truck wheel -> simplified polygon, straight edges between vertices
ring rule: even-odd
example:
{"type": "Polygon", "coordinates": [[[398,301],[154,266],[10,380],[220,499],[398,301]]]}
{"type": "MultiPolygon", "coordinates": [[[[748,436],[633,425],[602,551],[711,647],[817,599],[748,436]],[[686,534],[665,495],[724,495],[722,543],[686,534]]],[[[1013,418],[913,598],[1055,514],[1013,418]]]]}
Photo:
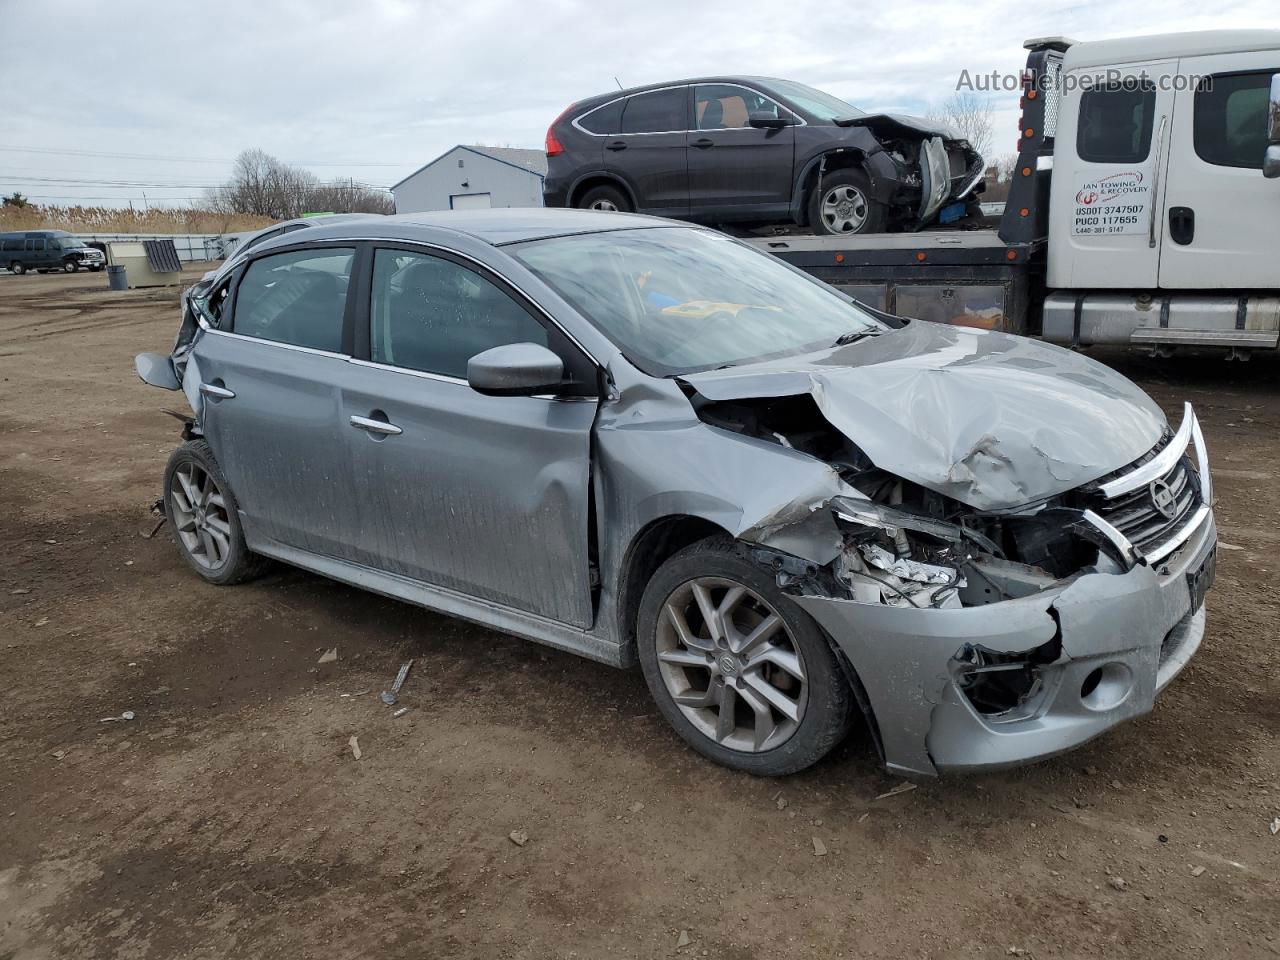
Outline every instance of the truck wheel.
{"type": "Polygon", "coordinates": [[[659,569],[645,589],[637,620],[638,653],[645,679],[658,708],[680,736],[698,752],[721,765],[759,776],[784,776],[806,768],[825,756],[847,733],[852,716],[853,694],[827,641],[817,624],[778,588],[775,577],[747,559],[725,538],[713,537],[680,550],[659,569]]]}
{"type": "Polygon", "coordinates": [[[9,264],[9,270],[16,275],[23,275],[26,271],[25,265],[16,261],[9,264]]]}
{"type": "Polygon", "coordinates": [[[821,235],[854,235],[879,232],[885,229],[886,215],[885,206],[871,198],[870,180],[861,170],[847,169],[833,172],[824,177],[820,186],[812,192],[809,203],[809,222],[815,233],[821,235]]]}
{"type": "Polygon", "coordinates": [[[602,185],[590,189],[581,196],[577,204],[578,208],[614,212],[631,212],[631,208],[626,198],[620,190],[612,186],[602,185]]]}
{"type": "Polygon", "coordinates": [[[63,265],[64,272],[71,273],[77,272],[79,268],[78,262],[72,261],[66,261],[63,265]]]}

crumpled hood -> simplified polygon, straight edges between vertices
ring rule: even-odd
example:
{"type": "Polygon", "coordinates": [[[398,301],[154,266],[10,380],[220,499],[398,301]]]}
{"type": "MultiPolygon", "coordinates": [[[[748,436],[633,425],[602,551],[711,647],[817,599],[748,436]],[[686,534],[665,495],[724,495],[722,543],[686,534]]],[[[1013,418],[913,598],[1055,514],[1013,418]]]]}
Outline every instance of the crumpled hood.
{"type": "Polygon", "coordinates": [[[1168,426],[1163,412],[1144,392],[1120,374],[1080,354],[1021,337],[914,320],[905,327],[818,353],[681,377],[708,401],[811,394],[824,416],[880,468],[980,510],[1003,510],[1063,493],[1132,462],[1153,447],[1168,426]]]}
{"type": "Polygon", "coordinates": [[[864,126],[873,130],[880,129],[900,135],[904,133],[928,136],[940,136],[947,140],[964,140],[962,134],[946,123],[903,114],[876,113],[840,121],[842,126],[864,126]]]}

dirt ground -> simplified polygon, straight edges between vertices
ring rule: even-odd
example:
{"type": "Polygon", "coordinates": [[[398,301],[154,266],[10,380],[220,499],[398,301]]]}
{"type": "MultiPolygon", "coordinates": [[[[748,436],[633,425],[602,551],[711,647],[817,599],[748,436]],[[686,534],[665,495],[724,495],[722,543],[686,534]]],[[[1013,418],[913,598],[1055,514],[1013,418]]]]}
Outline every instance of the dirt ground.
{"type": "Polygon", "coordinates": [[[1280,955],[1280,838],[1267,827],[1280,813],[1280,697],[1275,550],[1280,546],[1280,382],[1274,357],[1235,365],[1212,359],[1164,362],[1108,356],[1176,415],[1184,398],[1196,404],[1212,449],[1223,547],[1204,648],[1149,715],[1069,755],[1010,773],[933,782],[882,800],[893,785],[860,732],[815,769],[782,781],[755,780],[705,763],[675,739],[650,702],[639,671],[621,672],[283,567],[241,588],[207,587],[186,570],[166,532],[145,540],[164,462],[176,442],[179,424],[159,411],[184,401],[141,384],[132,373],[133,354],[170,347],[178,322],[175,289],[108,293],[104,275],[0,277],[0,960],[211,957],[544,958],[665,957],[1262,957],[1280,955]],[[415,658],[396,720],[378,698],[406,659],[415,658]],[[318,665],[322,651],[337,646],[339,660],[318,665]],[[100,723],[130,710],[135,720],[100,723]]]}

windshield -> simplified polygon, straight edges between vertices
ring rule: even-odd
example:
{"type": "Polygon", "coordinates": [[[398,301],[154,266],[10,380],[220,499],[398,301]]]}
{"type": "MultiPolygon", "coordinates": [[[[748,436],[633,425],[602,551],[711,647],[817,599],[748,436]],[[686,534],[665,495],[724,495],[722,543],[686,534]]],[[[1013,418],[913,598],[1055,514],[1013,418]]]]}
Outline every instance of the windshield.
{"type": "Polygon", "coordinates": [[[512,246],[507,249],[597,326],[636,365],[653,376],[670,376],[793,354],[830,346],[841,336],[879,330],[879,324],[843,295],[774,259],[720,235],[689,227],[661,227],[550,238],[512,246]]]}
{"type": "Polygon", "coordinates": [[[824,122],[828,122],[842,118],[854,118],[866,116],[865,112],[832,95],[800,83],[784,80],[771,80],[768,84],[769,89],[789,100],[796,106],[824,122]]]}
{"type": "Polygon", "coordinates": [[[84,247],[85,243],[80,239],[73,237],[50,238],[51,244],[56,244],[63,250],[70,250],[84,247]]]}

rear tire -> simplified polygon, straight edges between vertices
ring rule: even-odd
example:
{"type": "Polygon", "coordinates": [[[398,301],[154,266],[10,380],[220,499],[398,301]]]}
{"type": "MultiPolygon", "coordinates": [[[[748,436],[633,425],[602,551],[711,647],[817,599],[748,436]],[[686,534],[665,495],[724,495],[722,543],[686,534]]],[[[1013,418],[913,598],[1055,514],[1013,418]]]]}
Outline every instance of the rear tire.
{"type": "Polygon", "coordinates": [[[204,580],[215,585],[229,585],[242,582],[260,574],[266,565],[266,560],[250,552],[244,539],[235,498],[207,442],[203,440],[191,440],[181,445],[170,457],[164,475],[163,506],[180,552],[190,567],[204,580]]]}
{"type": "Polygon", "coordinates": [[[853,716],[853,693],[825,636],[815,622],[778,588],[775,577],[744,557],[737,545],[726,537],[712,537],[680,550],[657,571],[643,593],[637,623],[638,653],[646,681],[657,706],[678,734],[699,753],[724,766],[759,776],[786,776],[809,767],[831,751],[847,733],[853,716]],[[713,626],[700,612],[710,606],[721,624],[713,626]]]}
{"type": "Polygon", "coordinates": [[[850,236],[884,231],[887,219],[886,206],[872,199],[870,179],[862,170],[856,169],[836,170],[824,177],[820,185],[812,191],[808,205],[809,223],[816,235],[850,236]]]}
{"type": "Polygon", "coordinates": [[[16,275],[23,275],[26,271],[25,265],[16,261],[9,264],[9,270],[16,275]]]}
{"type": "Polygon", "coordinates": [[[631,212],[631,206],[624,194],[618,188],[606,185],[602,185],[591,188],[580,197],[577,205],[579,209],[589,209],[610,212],[631,212]]]}

